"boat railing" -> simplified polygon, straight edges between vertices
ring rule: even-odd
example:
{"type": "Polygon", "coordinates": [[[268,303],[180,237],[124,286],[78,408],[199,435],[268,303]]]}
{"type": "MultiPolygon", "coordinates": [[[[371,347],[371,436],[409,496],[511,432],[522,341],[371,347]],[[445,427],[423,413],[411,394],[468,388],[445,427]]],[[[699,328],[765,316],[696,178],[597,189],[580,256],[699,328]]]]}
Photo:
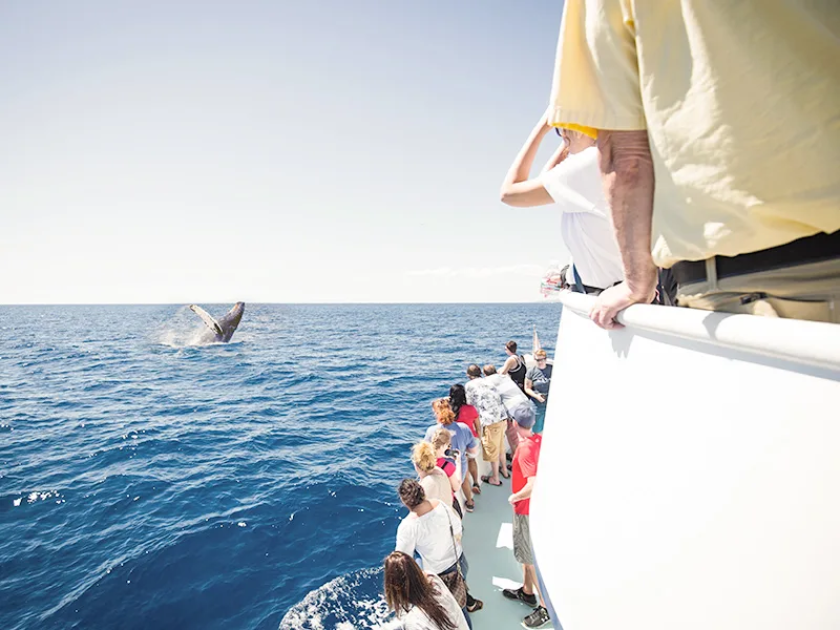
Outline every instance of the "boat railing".
{"type": "Polygon", "coordinates": [[[706,628],[711,618],[716,629],[840,628],[840,547],[837,543],[840,528],[840,325],[646,305],[631,306],[618,316],[624,328],[607,331],[596,326],[588,316],[594,297],[569,293],[564,296],[536,485],[531,506],[531,531],[537,562],[563,628],[664,630],[706,628]]]}
{"type": "MultiPolygon", "coordinates": [[[[748,315],[737,315],[655,305],[635,305],[619,313],[618,321],[629,329],[659,334],[797,363],[840,370],[840,326],[834,324],[748,315]]],[[[561,297],[564,310],[569,310],[586,317],[597,300],[594,296],[568,292],[561,297]]]]}

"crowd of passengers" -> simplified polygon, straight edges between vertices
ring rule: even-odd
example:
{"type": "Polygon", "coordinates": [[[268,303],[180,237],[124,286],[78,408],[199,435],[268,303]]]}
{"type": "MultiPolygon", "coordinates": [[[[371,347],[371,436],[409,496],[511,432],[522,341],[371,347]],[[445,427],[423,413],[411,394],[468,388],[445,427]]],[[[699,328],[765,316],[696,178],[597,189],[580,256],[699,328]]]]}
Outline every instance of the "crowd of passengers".
{"type": "Polygon", "coordinates": [[[534,365],[528,368],[522,355],[517,354],[517,344],[511,340],[505,347],[507,359],[498,372],[494,365],[470,365],[466,371],[467,383],[451,385],[448,397],[433,399],[431,406],[436,422],[426,430],[424,439],[412,447],[411,458],[418,477],[401,481],[398,490],[400,499],[409,512],[398,527],[395,551],[384,560],[385,597],[389,606],[401,619],[406,630],[465,630],[473,627],[470,615],[482,609],[484,603],[472,595],[467,582],[469,566],[462,547],[464,511],[473,512],[476,508],[476,496],[482,494],[482,485],[499,488],[505,485],[503,480],[512,479],[509,500],[513,510],[513,546],[515,559],[523,566],[523,586],[518,589],[503,589],[503,596],[537,608],[522,620],[526,628],[541,628],[549,622],[549,613],[540,600],[529,530],[530,498],[536,476],[542,436],[534,430],[538,416],[544,418],[552,371],[544,349],[534,351],[534,365]],[[490,473],[479,477],[478,456],[489,466],[490,473]]]}

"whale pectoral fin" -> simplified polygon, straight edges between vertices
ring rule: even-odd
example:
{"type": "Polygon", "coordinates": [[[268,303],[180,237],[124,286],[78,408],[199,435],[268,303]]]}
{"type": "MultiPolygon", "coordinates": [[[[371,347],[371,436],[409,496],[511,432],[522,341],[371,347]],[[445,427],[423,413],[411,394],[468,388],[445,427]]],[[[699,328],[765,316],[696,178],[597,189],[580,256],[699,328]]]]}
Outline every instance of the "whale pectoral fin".
{"type": "Polygon", "coordinates": [[[199,316],[206,325],[218,335],[224,335],[223,331],[220,325],[212,316],[199,306],[192,304],[189,308],[199,316]]]}

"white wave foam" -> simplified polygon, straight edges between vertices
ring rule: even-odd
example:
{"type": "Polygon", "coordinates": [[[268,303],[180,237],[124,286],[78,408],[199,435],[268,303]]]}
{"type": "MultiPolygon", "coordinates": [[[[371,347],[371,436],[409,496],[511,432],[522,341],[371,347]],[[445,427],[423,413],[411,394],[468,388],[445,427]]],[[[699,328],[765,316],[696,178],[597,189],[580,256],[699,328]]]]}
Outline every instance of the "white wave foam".
{"type": "Polygon", "coordinates": [[[304,599],[289,610],[283,618],[279,626],[280,630],[395,630],[403,626],[388,609],[381,592],[382,573],[381,569],[366,569],[338,577],[306,595],[304,599]]]}
{"type": "Polygon", "coordinates": [[[178,349],[188,347],[211,345],[219,345],[220,342],[215,342],[212,334],[187,306],[182,306],[175,314],[173,318],[152,334],[152,342],[178,349]]]}

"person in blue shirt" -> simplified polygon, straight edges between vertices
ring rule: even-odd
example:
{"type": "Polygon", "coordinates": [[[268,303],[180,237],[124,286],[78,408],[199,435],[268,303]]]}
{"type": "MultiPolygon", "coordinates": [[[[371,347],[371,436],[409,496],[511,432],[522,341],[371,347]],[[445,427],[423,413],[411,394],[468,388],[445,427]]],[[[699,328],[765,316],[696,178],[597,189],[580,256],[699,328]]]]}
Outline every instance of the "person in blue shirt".
{"type": "MultiPolygon", "coordinates": [[[[476,454],[478,450],[478,441],[467,426],[455,421],[455,416],[451,408],[448,398],[440,398],[432,401],[432,407],[436,417],[436,424],[429,427],[426,432],[424,440],[430,443],[435,432],[438,428],[443,427],[451,434],[451,449],[459,451],[462,472],[467,470],[467,454],[476,454]]],[[[467,506],[471,508],[474,504],[473,495],[467,476],[465,474],[461,487],[465,497],[467,506]]]]}

